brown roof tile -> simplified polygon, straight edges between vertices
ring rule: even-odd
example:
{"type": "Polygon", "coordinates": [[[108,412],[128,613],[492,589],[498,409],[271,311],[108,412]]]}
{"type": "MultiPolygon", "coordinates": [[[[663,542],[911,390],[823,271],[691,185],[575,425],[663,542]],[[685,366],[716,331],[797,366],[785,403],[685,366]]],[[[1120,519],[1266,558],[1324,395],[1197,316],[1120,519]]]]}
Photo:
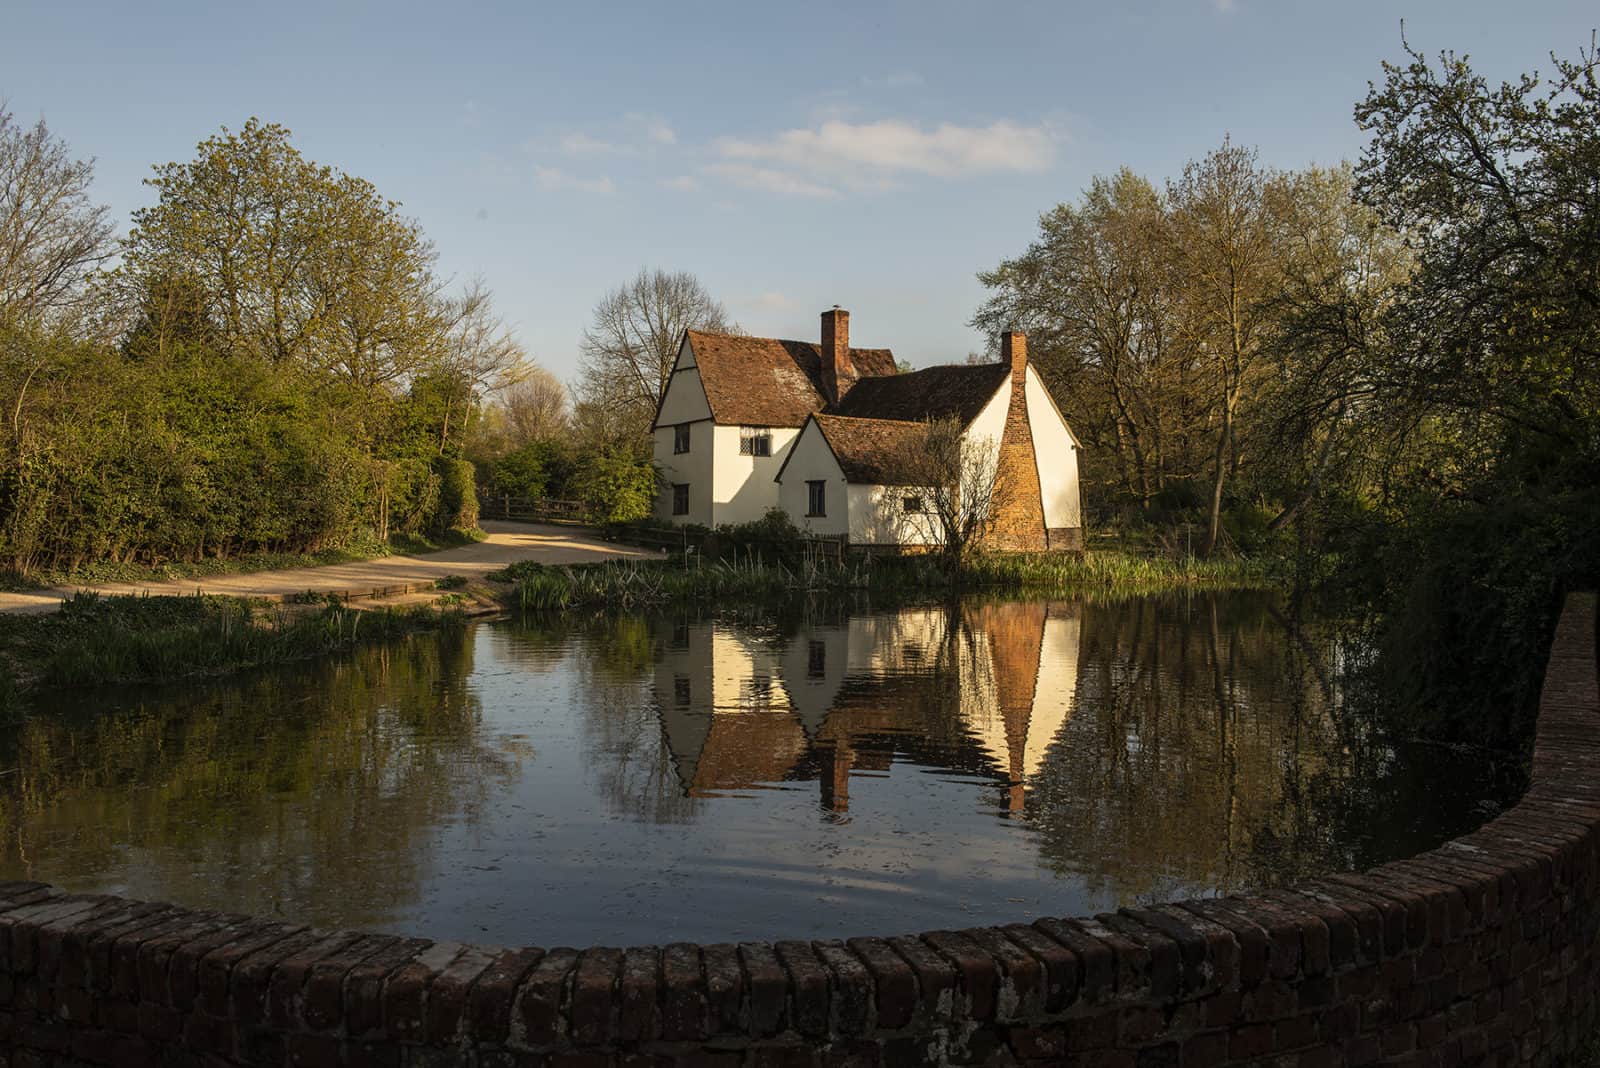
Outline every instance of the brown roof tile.
{"type": "Polygon", "coordinates": [[[819,413],[814,417],[846,478],[850,483],[877,485],[915,485],[918,481],[908,462],[926,430],[926,425],[919,421],[856,418],[819,413]]]}
{"type": "Polygon", "coordinates": [[[989,400],[1006,381],[1010,372],[1007,364],[996,363],[980,365],[946,365],[885,377],[863,377],[846,395],[841,403],[830,410],[832,414],[868,419],[917,420],[955,416],[965,425],[975,419],[989,400]]]}
{"type": "MultiPolygon", "coordinates": [[[[688,334],[713,418],[722,425],[802,426],[808,415],[825,407],[821,378],[821,355],[818,343],[720,334],[690,330],[688,334]]],[[[859,374],[866,376],[895,376],[895,362],[891,350],[851,348],[851,358],[859,374]]]]}

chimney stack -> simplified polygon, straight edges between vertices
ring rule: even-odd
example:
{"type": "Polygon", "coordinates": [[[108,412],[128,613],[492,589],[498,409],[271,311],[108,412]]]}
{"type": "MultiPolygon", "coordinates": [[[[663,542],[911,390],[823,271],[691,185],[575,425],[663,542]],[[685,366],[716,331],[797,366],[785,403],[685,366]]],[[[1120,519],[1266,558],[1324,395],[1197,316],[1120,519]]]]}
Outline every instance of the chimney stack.
{"type": "Polygon", "coordinates": [[[849,313],[836,305],[821,315],[821,374],[826,401],[831,404],[837,404],[855,383],[857,378],[850,354],[849,331],[849,313]]]}
{"type": "Polygon", "coordinates": [[[1018,331],[1009,331],[1001,336],[1001,361],[1009,365],[1014,386],[1020,387],[1024,386],[1027,363],[1026,334],[1018,331]]]}

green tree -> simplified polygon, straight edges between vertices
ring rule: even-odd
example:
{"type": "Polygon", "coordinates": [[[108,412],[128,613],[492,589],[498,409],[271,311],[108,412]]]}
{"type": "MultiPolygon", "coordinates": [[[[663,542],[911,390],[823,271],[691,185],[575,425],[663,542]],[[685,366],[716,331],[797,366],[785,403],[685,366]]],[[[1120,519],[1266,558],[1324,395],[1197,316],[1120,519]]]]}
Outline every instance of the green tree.
{"type": "Polygon", "coordinates": [[[1494,86],[1451,52],[1430,60],[1409,49],[1405,64],[1384,64],[1384,78],[1356,108],[1357,121],[1371,137],[1356,172],[1358,194],[1384,221],[1403,233],[1417,264],[1383,319],[1389,351],[1375,390],[1393,432],[1385,444],[1391,465],[1374,508],[1343,539],[1346,583],[1364,592],[1378,621],[1379,689],[1421,723],[1502,745],[1520,738],[1535,700],[1546,640],[1562,586],[1600,581],[1600,347],[1600,87],[1593,44],[1574,61],[1558,61],[1549,81],[1530,75],[1494,86]]]}
{"type": "Polygon", "coordinates": [[[125,241],[119,279],[133,301],[142,301],[167,278],[190,277],[205,294],[225,353],[342,375],[367,388],[401,381],[438,353],[446,326],[438,310],[443,288],[432,271],[436,254],[418,226],[366,181],[306,159],[292,146],[287,128],[250,119],[238,133],[227,130],[200,143],[195,160],[162,164],[147,182],[158,194],[157,204],[134,212],[134,227],[125,241]]]}

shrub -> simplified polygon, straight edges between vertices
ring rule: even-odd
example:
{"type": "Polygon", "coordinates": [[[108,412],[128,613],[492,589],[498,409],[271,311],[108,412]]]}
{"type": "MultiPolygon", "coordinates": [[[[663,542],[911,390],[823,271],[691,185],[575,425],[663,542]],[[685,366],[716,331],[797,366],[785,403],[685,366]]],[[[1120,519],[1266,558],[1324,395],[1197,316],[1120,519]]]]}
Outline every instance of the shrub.
{"type": "Polygon", "coordinates": [[[439,480],[439,501],[433,525],[434,532],[475,529],[478,525],[479,509],[475,486],[475,474],[473,465],[465,460],[440,455],[435,461],[434,468],[439,480]]]}

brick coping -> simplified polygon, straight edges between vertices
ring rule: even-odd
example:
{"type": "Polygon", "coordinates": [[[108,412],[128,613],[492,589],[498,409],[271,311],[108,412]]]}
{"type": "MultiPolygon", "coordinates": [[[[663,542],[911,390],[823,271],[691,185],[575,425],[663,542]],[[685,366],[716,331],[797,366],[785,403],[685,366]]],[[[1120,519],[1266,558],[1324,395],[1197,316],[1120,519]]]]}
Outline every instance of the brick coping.
{"type": "Polygon", "coordinates": [[[1600,925],[1600,695],[1595,674],[1596,597],[1577,593],[1564,604],[1543,684],[1529,791],[1518,804],[1477,830],[1418,856],[1353,874],[1323,876],[1287,890],[1176,902],[1080,918],[896,937],[626,948],[503,948],[348,932],[98,895],[72,895],[40,883],[0,883],[0,1040],[34,1058],[10,1064],[428,1065],[1076,1063],[1133,1066],[1269,1062],[1304,1066],[1373,1063],[1565,1063],[1596,1021],[1596,940],[1600,925]]]}

